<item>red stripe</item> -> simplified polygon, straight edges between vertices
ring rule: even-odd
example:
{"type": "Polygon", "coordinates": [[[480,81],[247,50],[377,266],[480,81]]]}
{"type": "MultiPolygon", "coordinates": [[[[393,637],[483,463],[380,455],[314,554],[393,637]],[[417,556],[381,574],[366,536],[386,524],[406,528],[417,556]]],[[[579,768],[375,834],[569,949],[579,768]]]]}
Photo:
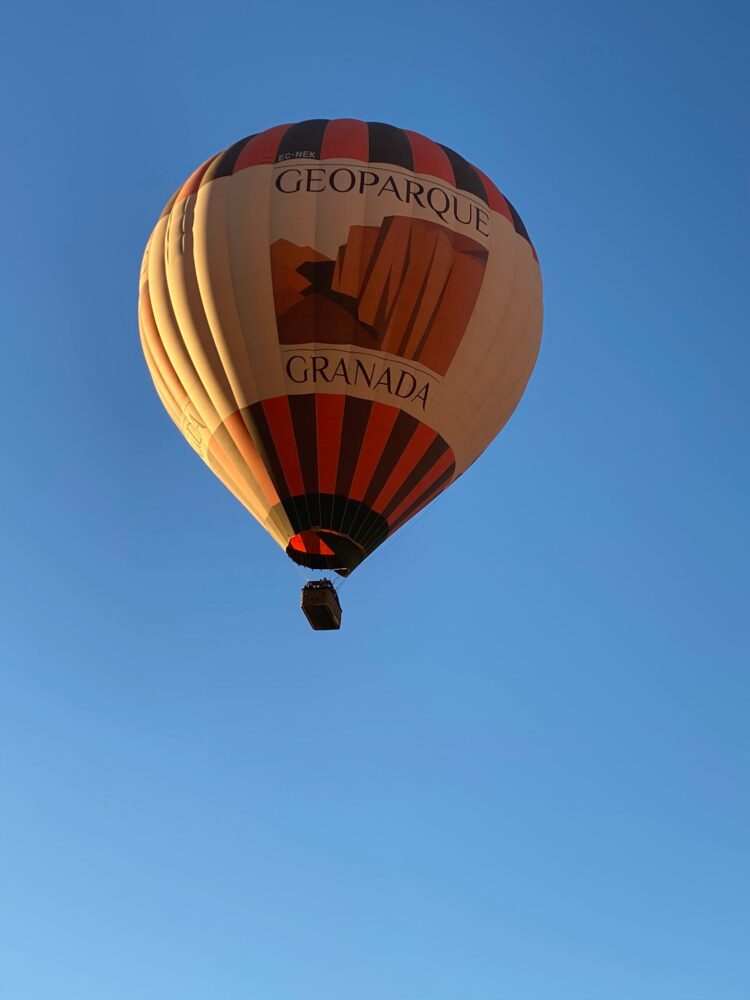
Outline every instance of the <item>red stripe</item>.
{"type": "Polygon", "coordinates": [[[312,531],[309,531],[304,531],[292,537],[289,542],[289,547],[299,552],[317,555],[334,556],[333,550],[312,531]]]}
{"type": "Polygon", "coordinates": [[[284,134],[291,125],[285,124],[269,129],[257,135],[248,141],[239,156],[234,167],[233,173],[251,166],[263,164],[271,164],[275,162],[278,149],[284,134]]]}
{"type": "Polygon", "coordinates": [[[367,122],[353,119],[337,119],[331,121],[325,129],[320,156],[321,159],[341,158],[358,160],[367,163],[369,159],[369,136],[367,122]]]}
{"type": "Polygon", "coordinates": [[[353,480],[349,492],[350,499],[362,500],[372,479],[376,467],[381,457],[384,448],[400,410],[383,404],[373,403],[353,480]]]}
{"type": "Polygon", "coordinates": [[[296,440],[294,432],[288,398],[284,396],[266,400],[261,404],[272,436],[276,452],[289,489],[292,496],[305,494],[296,440]]]}
{"type": "Polygon", "coordinates": [[[449,449],[425,475],[398,507],[392,513],[388,520],[390,525],[394,525],[402,514],[417,500],[419,496],[449,468],[454,462],[453,452],[449,449]]]}
{"type": "Polygon", "coordinates": [[[412,149],[414,164],[414,172],[422,174],[426,174],[440,179],[454,186],[456,182],[454,172],[449,159],[444,151],[435,143],[421,134],[407,130],[403,130],[409,141],[412,149]]]}
{"type": "Polygon", "coordinates": [[[424,455],[427,449],[437,437],[436,432],[421,423],[417,428],[403,453],[396,464],[378,496],[372,504],[373,509],[378,512],[382,512],[394,497],[397,491],[404,483],[409,474],[413,471],[419,461],[424,455]]]}
{"type": "Polygon", "coordinates": [[[344,409],[346,396],[321,394],[316,395],[317,458],[318,464],[318,488],[320,493],[334,494],[336,490],[336,480],[341,440],[344,409]]]}
{"type": "Polygon", "coordinates": [[[493,181],[478,168],[474,167],[475,172],[476,171],[483,183],[487,194],[488,202],[490,209],[499,212],[513,223],[513,218],[507,203],[504,197],[493,181]]]}

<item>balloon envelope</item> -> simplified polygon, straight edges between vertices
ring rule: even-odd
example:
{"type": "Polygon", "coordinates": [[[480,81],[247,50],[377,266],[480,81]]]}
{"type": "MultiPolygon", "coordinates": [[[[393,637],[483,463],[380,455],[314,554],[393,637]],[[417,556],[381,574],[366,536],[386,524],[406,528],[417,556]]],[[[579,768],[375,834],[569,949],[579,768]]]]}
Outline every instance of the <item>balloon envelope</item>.
{"type": "Polygon", "coordinates": [[[464,472],[502,428],[521,398],[538,354],[542,325],[541,276],[536,254],[518,213],[495,185],[457,153],[414,132],[356,120],[314,120],[273,128],[237,142],[199,167],[171,198],[149,239],[141,269],[139,316],[142,345],[157,393],[187,441],[296,563],[347,573],[464,472]]]}

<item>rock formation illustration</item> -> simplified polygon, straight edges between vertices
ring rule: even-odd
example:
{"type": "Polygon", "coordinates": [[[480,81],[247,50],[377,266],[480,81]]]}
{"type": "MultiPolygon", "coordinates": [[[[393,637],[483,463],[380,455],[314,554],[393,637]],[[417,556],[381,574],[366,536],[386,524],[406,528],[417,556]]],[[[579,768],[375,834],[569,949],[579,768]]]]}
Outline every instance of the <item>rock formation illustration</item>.
{"type": "Polygon", "coordinates": [[[417,362],[441,375],[446,371],[463,336],[483,280],[488,253],[478,242],[433,222],[391,215],[379,226],[352,226],[334,261],[310,247],[279,239],[271,247],[272,278],[280,344],[326,343],[382,351],[417,362]]]}

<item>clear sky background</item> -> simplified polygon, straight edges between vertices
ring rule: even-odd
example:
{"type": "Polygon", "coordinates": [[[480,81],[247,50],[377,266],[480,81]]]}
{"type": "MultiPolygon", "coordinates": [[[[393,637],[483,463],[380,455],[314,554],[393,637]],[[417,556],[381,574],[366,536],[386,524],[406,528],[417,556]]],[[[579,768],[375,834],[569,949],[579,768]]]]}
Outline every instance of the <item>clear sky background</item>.
{"type": "Polygon", "coordinates": [[[750,995],[750,785],[748,590],[748,225],[747,14],[742,3],[212,3],[43,3],[5,12],[0,43],[3,208],[0,271],[5,442],[0,591],[0,996],[5,1000],[744,1000],[750,995]],[[343,631],[313,635],[298,609],[299,574],[192,452],[161,409],[141,356],[135,315],[142,248],[165,201],[200,161],[240,137],[284,121],[343,115],[416,129],[458,150],[492,176],[518,207],[540,252],[547,318],[540,360],[521,406],[500,439],[433,509],[345,583],[343,631]]]}

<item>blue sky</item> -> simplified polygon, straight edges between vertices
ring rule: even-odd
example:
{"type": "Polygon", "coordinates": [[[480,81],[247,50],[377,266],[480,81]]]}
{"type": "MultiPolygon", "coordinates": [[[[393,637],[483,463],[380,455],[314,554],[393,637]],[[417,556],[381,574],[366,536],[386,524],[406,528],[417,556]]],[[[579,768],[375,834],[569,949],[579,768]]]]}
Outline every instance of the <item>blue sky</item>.
{"type": "Polygon", "coordinates": [[[747,199],[746,10],[732,3],[345,4],[21,4],[5,16],[0,46],[4,208],[0,285],[7,429],[0,579],[0,996],[16,1000],[744,1000],[750,993],[750,737],[748,733],[747,199]],[[386,121],[422,132],[458,150],[495,179],[520,210],[538,249],[545,283],[546,332],[539,363],[520,408],[500,439],[428,514],[345,583],[343,631],[314,636],[298,612],[298,573],[190,451],[161,409],[140,356],[136,320],[137,277],[143,246],[165,200],[198,162],[241,136],[281,122],[339,115],[386,121]]]}

